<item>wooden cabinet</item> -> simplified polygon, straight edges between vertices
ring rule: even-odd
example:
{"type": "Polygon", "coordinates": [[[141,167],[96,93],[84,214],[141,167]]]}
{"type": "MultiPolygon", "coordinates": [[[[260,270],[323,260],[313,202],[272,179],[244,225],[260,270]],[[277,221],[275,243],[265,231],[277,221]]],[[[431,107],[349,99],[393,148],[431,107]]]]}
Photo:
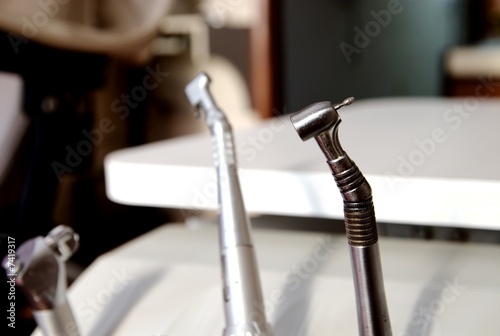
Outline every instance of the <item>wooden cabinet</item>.
{"type": "Polygon", "coordinates": [[[484,76],[477,78],[447,78],[446,80],[445,95],[453,97],[464,97],[469,96],[487,98],[500,97],[500,76],[496,77],[491,77],[484,76]]]}
{"type": "Polygon", "coordinates": [[[445,72],[444,91],[446,96],[471,96],[481,98],[500,97],[500,46],[493,46],[480,45],[476,46],[456,47],[448,51],[445,56],[445,72]]]}

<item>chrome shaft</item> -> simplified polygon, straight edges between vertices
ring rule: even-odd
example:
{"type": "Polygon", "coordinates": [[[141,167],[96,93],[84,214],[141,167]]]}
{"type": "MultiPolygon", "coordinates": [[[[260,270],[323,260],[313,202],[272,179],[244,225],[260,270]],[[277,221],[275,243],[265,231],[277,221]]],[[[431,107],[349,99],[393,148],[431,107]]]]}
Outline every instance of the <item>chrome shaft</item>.
{"type": "Polygon", "coordinates": [[[199,118],[204,114],[205,122],[210,131],[212,140],[213,159],[218,178],[218,197],[220,208],[219,237],[223,284],[224,309],[226,325],[223,334],[225,336],[269,336],[273,334],[266,319],[258,269],[251,236],[251,228],[242,197],[238,175],[232,129],[224,113],[218,108],[209,91],[210,78],[204,73],[200,73],[186,87],[185,91],[191,103],[196,109],[199,118]]]}

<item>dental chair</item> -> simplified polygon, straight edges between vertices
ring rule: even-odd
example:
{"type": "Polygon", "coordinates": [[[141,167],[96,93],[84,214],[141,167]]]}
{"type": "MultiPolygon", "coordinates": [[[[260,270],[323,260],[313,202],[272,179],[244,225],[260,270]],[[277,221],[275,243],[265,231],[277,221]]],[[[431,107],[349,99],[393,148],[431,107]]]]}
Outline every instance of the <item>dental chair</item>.
{"type": "Polygon", "coordinates": [[[1,51],[3,56],[0,65],[1,71],[17,74],[23,81],[22,108],[28,117],[30,125],[25,135],[27,139],[28,165],[25,175],[19,209],[16,220],[20,230],[19,240],[23,241],[28,237],[45,234],[54,226],[51,218],[58,188],[66,176],[86,173],[92,165],[93,138],[84,138],[82,130],[93,130],[93,93],[103,85],[109,60],[114,59],[133,65],[146,64],[151,57],[149,43],[156,36],[159,22],[171,8],[174,1],[170,0],[149,1],[145,3],[140,1],[90,1],[25,1],[21,2],[7,1],[0,4],[1,51]]]}
{"type": "MultiPolygon", "coordinates": [[[[1,204],[2,218],[12,231],[18,245],[32,237],[47,234],[55,225],[54,214],[61,187],[64,183],[81,177],[89,176],[93,166],[94,152],[97,141],[94,126],[94,99],[95,92],[103,86],[110,61],[115,60],[133,66],[145,66],[152,56],[150,43],[157,34],[159,22],[173,8],[174,0],[136,1],[132,0],[31,1],[0,1],[0,71],[2,88],[9,87],[9,97],[1,96],[2,120],[8,119],[2,130],[0,148],[4,149],[0,166],[2,175],[1,201],[7,200],[8,205],[1,204]]],[[[92,200],[83,200],[86,207],[96,203],[92,200]]],[[[19,306],[23,305],[20,297],[19,306]]]]}

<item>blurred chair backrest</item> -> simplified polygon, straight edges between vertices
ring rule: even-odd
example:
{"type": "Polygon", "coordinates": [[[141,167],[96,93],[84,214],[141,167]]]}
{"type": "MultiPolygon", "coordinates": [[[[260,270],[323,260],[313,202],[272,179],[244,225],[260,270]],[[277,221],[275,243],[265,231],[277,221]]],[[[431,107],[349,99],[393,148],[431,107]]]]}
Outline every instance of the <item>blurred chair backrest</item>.
{"type": "Polygon", "coordinates": [[[13,43],[21,43],[30,40],[53,47],[77,51],[105,54],[135,63],[143,63],[150,57],[149,44],[157,34],[159,22],[173,7],[175,0],[59,0],[31,0],[21,1],[7,0],[0,2],[0,30],[13,34],[12,39],[13,43]]]}

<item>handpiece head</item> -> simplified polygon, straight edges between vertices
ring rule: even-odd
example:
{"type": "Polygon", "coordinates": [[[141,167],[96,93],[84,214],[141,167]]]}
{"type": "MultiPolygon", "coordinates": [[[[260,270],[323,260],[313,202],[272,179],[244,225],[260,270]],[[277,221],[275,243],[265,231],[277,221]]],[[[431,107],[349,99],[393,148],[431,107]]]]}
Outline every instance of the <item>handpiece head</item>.
{"type": "Polygon", "coordinates": [[[63,261],[67,261],[79,248],[79,236],[71,227],[63,225],[59,225],[52,229],[44,239],[45,244],[63,261]]]}
{"type": "Polygon", "coordinates": [[[334,106],[329,102],[319,102],[311,105],[292,115],[290,119],[295,129],[302,140],[305,141],[317,136],[326,131],[328,131],[341,121],[340,117],[337,110],[343,106],[351,104],[355,99],[351,97],[346,99],[340,104],[334,106]]]}
{"type": "Polygon", "coordinates": [[[210,93],[209,89],[209,85],[211,81],[210,77],[205,73],[201,72],[190,82],[186,85],[185,89],[185,93],[192,106],[195,108],[195,115],[198,119],[202,117],[201,110],[204,110],[205,114],[205,119],[209,119],[210,116],[208,114],[219,110],[215,102],[210,93]]]}
{"type": "Polygon", "coordinates": [[[79,246],[79,235],[68,226],[60,225],[51,230],[46,237],[38,236],[27,241],[17,248],[15,252],[15,261],[13,262],[6,256],[2,262],[2,265],[7,273],[7,275],[16,273],[15,282],[25,294],[33,309],[38,310],[42,310],[51,309],[58,306],[64,301],[66,285],[66,271],[64,263],[75,253],[79,246]]]}

